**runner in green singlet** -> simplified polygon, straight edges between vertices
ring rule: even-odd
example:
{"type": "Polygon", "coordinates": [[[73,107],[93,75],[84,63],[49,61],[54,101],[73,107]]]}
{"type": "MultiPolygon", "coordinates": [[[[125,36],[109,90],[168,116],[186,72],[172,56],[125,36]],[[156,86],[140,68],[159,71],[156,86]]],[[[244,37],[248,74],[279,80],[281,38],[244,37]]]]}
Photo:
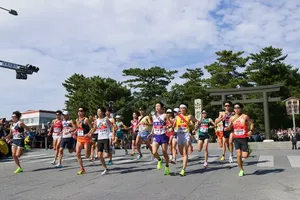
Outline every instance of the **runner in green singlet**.
{"type": "Polygon", "coordinates": [[[203,166],[206,167],[208,166],[207,159],[208,161],[208,141],[210,136],[209,135],[209,128],[214,128],[215,124],[213,120],[211,118],[207,118],[207,113],[204,109],[202,112],[202,116],[199,122],[198,120],[197,122],[194,130],[197,130],[199,138],[198,141],[198,152],[202,152],[201,151],[204,146],[204,157],[205,157],[203,166]],[[210,125],[212,124],[213,126],[210,125]]]}
{"type": "Polygon", "coordinates": [[[121,116],[117,115],[116,118],[116,122],[115,122],[117,129],[115,134],[116,134],[115,144],[116,143],[120,144],[119,143],[119,139],[121,141],[121,145],[122,147],[125,151],[125,155],[128,155],[127,145],[125,144],[124,139],[124,130],[128,129],[127,128],[121,120],[121,116]]]}

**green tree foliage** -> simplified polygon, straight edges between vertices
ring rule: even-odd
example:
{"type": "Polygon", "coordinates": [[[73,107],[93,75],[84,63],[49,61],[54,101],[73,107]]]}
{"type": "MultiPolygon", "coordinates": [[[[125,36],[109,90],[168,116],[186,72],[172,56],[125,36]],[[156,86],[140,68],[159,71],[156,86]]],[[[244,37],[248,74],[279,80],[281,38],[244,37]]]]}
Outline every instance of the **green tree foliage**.
{"type": "Polygon", "coordinates": [[[239,72],[239,70],[242,70],[246,65],[249,59],[247,58],[242,57],[242,56],[244,52],[238,52],[234,53],[233,51],[223,50],[225,51],[220,51],[216,52],[217,57],[218,55],[217,61],[209,65],[206,65],[205,68],[207,71],[211,76],[210,78],[206,80],[207,83],[209,87],[214,88],[224,88],[222,89],[229,88],[235,88],[238,86],[249,86],[249,84],[247,80],[246,79],[246,74],[242,72],[239,72]]]}
{"type": "Polygon", "coordinates": [[[154,102],[160,99],[163,94],[167,92],[167,87],[174,78],[174,75],[178,72],[175,70],[167,70],[157,66],[146,69],[136,68],[132,68],[123,70],[123,75],[133,78],[124,81],[130,88],[137,89],[134,93],[136,100],[134,107],[137,108],[143,104],[148,106],[148,104],[152,106],[154,102]]]}
{"type": "MultiPolygon", "coordinates": [[[[283,100],[291,96],[300,96],[300,75],[297,69],[293,68],[290,64],[286,64],[285,61],[288,55],[283,55],[282,49],[271,47],[273,46],[269,46],[264,48],[258,53],[249,55],[250,62],[245,71],[248,77],[248,80],[252,82],[257,86],[277,84],[278,83],[285,83],[284,87],[278,92],[271,93],[270,96],[280,96],[283,100]]],[[[281,102],[277,102],[275,103],[269,103],[270,119],[271,127],[274,128],[292,127],[291,120],[286,115],[286,111],[285,104],[281,102]]],[[[264,129],[263,122],[264,118],[263,111],[263,104],[251,104],[246,107],[246,109],[253,117],[261,129],[264,129]]],[[[261,94],[255,97],[261,97],[261,94]]]]}
{"type": "MultiPolygon", "coordinates": [[[[279,96],[283,99],[293,96],[300,98],[300,75],[297,69],[286,63],[287,55],[283,55],[282,50],[270,46],[262,49],[260,52],[251,54],[247,57],[243,56],[244,52],[234,52],[230,50],[225,50],[216,52],[217,57],[216,61],[209,65],[204,66],[211,77],[204,79],[202,68],[187,69],[179,78],[185,81],[182,85],[177,82],[169,91],[167,89],[177,71],[175,70],[169,70],[156,66],[147,69],[137,68],[132,68],[123,70],[123,76],[130,78],[122,83],[109,78],[102,78],[98,76],[88,77],[79,74],[75,74],[68,78],[63,84],[67,91],[66,98],[66,107],[71,113],[72,118],[77,118],[77,109],[82,106],[86,107],[89,115],[96,115],[96,108],[101,105],[107,107],[109,101],[114,101],[117,109],[121,109],[119,113],[124,116],[125,122],[131,119],[132,110],[144,105],[148,106],[148,111],[153,110],[155,101],[162,101],[170,108],[178,107],[180,103],[188,103],[190,113],[194,113],[194,100],[198,98],[203,99],[203,108],[210,111],[210,117],[215,118],[221,109],[221,106],[210,106],[211,100],[221,100],[210,97],[206,90],[208,88],[216,88],[220,89],[269,85],[283,82],[285,86],[281,88],[280,92],[270,94],[270,96],[279,96]],[[135,91],[132,95],[127,87],[135,91]]],[[[269,103],[269,108],[271,119],[271,128],[283,128],[292,127],[292,121],[290,117],[286,116],[286,112],[284,103],[280,102],[269,103]]],[[[262,103],[256,104],[245,104],[245,110],[254,121],[259,131],[264,131],[264,116],[262,103]]],[[[242,95],[229,95],[226,99],[240,99],[242,95]]],[[[261,94],[250,94],[247,98],[262,98],[261,94]]],[[[296,123],[300,122],[298,117],[296,123]]]]}
{"type": "Polygon", "coordinates": [[[191,69],[187,68],[185,73],[183,73],[179,78],[184,79],[184,83],[182,84],[176,84],[172,86],[171,90],[167,93],[165,93],[164,98],[169,102],[172,107],[172,108],[180,106],[179,105],[179,104],[184,103],[188,104],[188,108],[189,112],[194,114],[194,99],[195,99],[199,98],[203,100],[204,104],[207,105],[208,95],[204,87],[204,82],[202,78],[204,74],[202,69],[200,68],[191,69]]]}
{"type": "Polygon", "coordinates": [[[66,105],[66,109],[69,110],[72,119],[77,118],[77,111],[79,107],[84,107],[87,111],[87,115],[95,115],[97,108],[101,106],[108,107],[108,102],[113,101],[116,108],[121,108],[125,105],[126,101],[130,99],[130,90],[123,86],[118,82],[110,78],[102,78],[98,76],[91,77],[87,77],[78,74],[74,74],[66,80],[63,84],[67,92],[66,97],[67,99],[65,103],[66,105]]]}

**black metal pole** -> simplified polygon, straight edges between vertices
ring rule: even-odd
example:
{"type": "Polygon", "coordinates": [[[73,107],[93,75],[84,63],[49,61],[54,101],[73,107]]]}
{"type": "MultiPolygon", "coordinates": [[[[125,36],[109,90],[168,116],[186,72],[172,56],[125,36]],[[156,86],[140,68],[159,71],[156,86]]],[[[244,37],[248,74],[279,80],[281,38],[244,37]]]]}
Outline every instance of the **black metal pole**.
{"type": "Polygon", "coordinates": [[[18,14],[16,10],[10,9],[11,10],[1,7],[0,8],[1,9],[6,11],[10,14],[16,16],[18,16],[18,14]]]}

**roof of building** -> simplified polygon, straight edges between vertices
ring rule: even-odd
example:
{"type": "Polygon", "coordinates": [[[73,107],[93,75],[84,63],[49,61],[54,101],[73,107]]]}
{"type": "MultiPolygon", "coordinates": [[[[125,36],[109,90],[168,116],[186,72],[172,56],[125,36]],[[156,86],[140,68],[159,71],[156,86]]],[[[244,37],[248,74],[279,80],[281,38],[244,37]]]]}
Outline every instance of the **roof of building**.
{"type": "Polygon", "coordinates": [[[29,110],[21,113],[24,114],[22,115],[26,114],[41,113],[45,113],[54,114],[57,112],[55,111],[41,110],[29,110]]]}

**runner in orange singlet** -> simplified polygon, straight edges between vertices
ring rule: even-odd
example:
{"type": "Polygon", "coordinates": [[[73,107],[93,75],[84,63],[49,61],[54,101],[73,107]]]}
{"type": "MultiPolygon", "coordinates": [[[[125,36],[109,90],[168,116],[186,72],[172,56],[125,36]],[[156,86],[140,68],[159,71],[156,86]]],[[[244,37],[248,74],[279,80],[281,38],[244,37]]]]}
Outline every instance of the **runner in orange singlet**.
{"type": "Polygon", "coordinates": [[[248,151],[249,151],[248,146],[248,138],[251,136],[254,129],[254,125],[251,119],[245,114],[243,114],[242,109],[243,109],[243,105],[239,103],[235,103],[234,106],[235,115],[230,118],[230,122],[228,127],[226,127],[225,131],[232,130],[233,132],[233,140],[236,151],[237,161],[238,165],[240,169],[239,176],[244,176],[244,172],[243,165],[242,157],[247,158],[249,154],[248,151]],[[248,127],[250,127],[250,131],[249,132],[248,127]]]}
{"type": "Polygon", "coordinates": [[[81,171],[77,172],[77,175],[80,175],[85,173],[85,169],[84,169],[82,160],[81,156],[81,152],[84,146],[85,152],[85,157],[88,158],[89,158],[91,151],[91,139],[92,135],[94,132],[94,126],[93,128],[88,118],[86,117],[85,116],[85,109],[81,107],[78,110],[78,117],[76,120],[77,132],[77,136],[76,153],[77,159],[81,169],[79,170],[81,171]]]}

